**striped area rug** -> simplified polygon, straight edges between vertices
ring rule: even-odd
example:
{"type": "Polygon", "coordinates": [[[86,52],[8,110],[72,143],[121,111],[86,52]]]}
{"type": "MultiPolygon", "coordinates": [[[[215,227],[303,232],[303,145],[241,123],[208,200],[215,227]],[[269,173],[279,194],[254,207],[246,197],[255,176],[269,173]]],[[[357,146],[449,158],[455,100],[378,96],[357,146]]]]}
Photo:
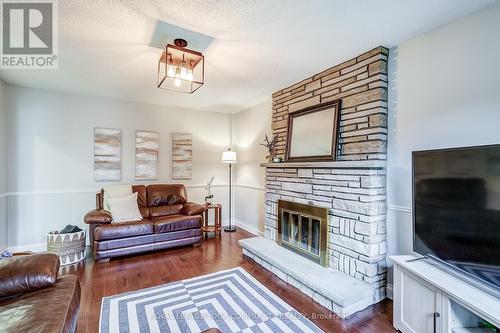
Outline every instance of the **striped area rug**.
{"type": "Polygon", "coordinates": [[[211,328],[218,328],[223,332],[277,332],[296,333],[305,332],[310,333],[322,332],[319,328],[265,287],[243,269],[239,267],[234,269],[219,272],[155,287],[103,298],[102,303],[100,322],[100,332],[104,333],[113,332],[180,332],[184,333],[199,332],[211,328]]]}

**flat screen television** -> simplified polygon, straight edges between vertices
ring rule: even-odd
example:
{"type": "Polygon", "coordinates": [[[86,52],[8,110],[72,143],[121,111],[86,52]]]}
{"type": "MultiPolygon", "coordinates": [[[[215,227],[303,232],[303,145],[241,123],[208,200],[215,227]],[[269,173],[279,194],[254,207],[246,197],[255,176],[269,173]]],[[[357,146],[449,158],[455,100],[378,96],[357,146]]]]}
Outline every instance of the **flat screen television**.
{"type": "Polygon", "coordinates": [[[413,247],[415,252],[435,260],[453,272],[482,288],[494,291],[496,295],[500,295],[500,145],[484,146],[421,151],[416,151],[412,153],[413,173],[413,228],[414,232],[413,247]]]}

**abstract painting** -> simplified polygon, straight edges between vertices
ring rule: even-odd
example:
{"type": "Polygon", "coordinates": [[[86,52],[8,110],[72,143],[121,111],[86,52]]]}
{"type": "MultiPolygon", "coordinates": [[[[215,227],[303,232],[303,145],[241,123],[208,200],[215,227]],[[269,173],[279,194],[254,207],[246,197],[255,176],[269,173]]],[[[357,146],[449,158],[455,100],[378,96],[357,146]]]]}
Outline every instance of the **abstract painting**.
{"type": "Polygon", "coordinates": [[[159,135],[157,132],[145,131],[136,131],[135,145],[136,143],[135,152],[135,163],[136,167],[135,172],[135,176],[136,180],[154,180],[158,179],[158,168],[159,146],[159,135]]]}
{"type": "Polygon", "coordinates": [[[94,181],[121,181],[121,156],[122,134],[121,129],[99,128],[94,128],[94,181]]]}
{"type": "Polygon", "coordinates": [[[188,180],[192,179],[192,135],[189,133],[173,133],[172,138],[173,147],[172,148],[172,179],[179,180],[188,180]]]}

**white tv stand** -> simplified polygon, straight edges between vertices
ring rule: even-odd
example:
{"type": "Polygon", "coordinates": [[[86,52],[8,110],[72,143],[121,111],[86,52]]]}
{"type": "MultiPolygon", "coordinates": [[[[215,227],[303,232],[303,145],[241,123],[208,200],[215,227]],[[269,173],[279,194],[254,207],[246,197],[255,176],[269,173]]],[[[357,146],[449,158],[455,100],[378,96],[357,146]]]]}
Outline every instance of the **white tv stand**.
{"type": "MultiPolygon", "coordinates": [[[[481,290],[429,263],[424,260],[409,262],[415,256],[391,256],[390,260],[394,263],[394,275],[393,296],[394,300],[393,319],[393,326],[404,333],[450,333],[483,332],[483,330],[470,328],[478,327],[478,322],[482,319],[500,328],[500,299],[481,290]]],[[[492,332],[485,329],[484,332],[492,332]]]]}

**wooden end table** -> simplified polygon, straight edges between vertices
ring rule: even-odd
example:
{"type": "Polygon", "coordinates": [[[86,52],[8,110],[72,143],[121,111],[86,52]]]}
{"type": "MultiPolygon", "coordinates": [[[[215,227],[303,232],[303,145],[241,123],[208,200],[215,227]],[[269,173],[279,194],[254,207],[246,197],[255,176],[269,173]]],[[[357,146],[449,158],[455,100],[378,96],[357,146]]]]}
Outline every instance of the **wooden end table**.
{"type": "Polygon", "coordinates": [[[204,215],[204,222],[202,228],[202,232],[204,233],[204,237],[208,238],[208,232],[214,232],[216,238],[221,236],[221,232],[222,226],[221,227],[222,219],[222,205],[220,204],[209,204],[211,205],[206,205],[206,209],[204,215]],[[214,225],[209,225],[208,222],[209,209],[214,209],[214,225]]]}

